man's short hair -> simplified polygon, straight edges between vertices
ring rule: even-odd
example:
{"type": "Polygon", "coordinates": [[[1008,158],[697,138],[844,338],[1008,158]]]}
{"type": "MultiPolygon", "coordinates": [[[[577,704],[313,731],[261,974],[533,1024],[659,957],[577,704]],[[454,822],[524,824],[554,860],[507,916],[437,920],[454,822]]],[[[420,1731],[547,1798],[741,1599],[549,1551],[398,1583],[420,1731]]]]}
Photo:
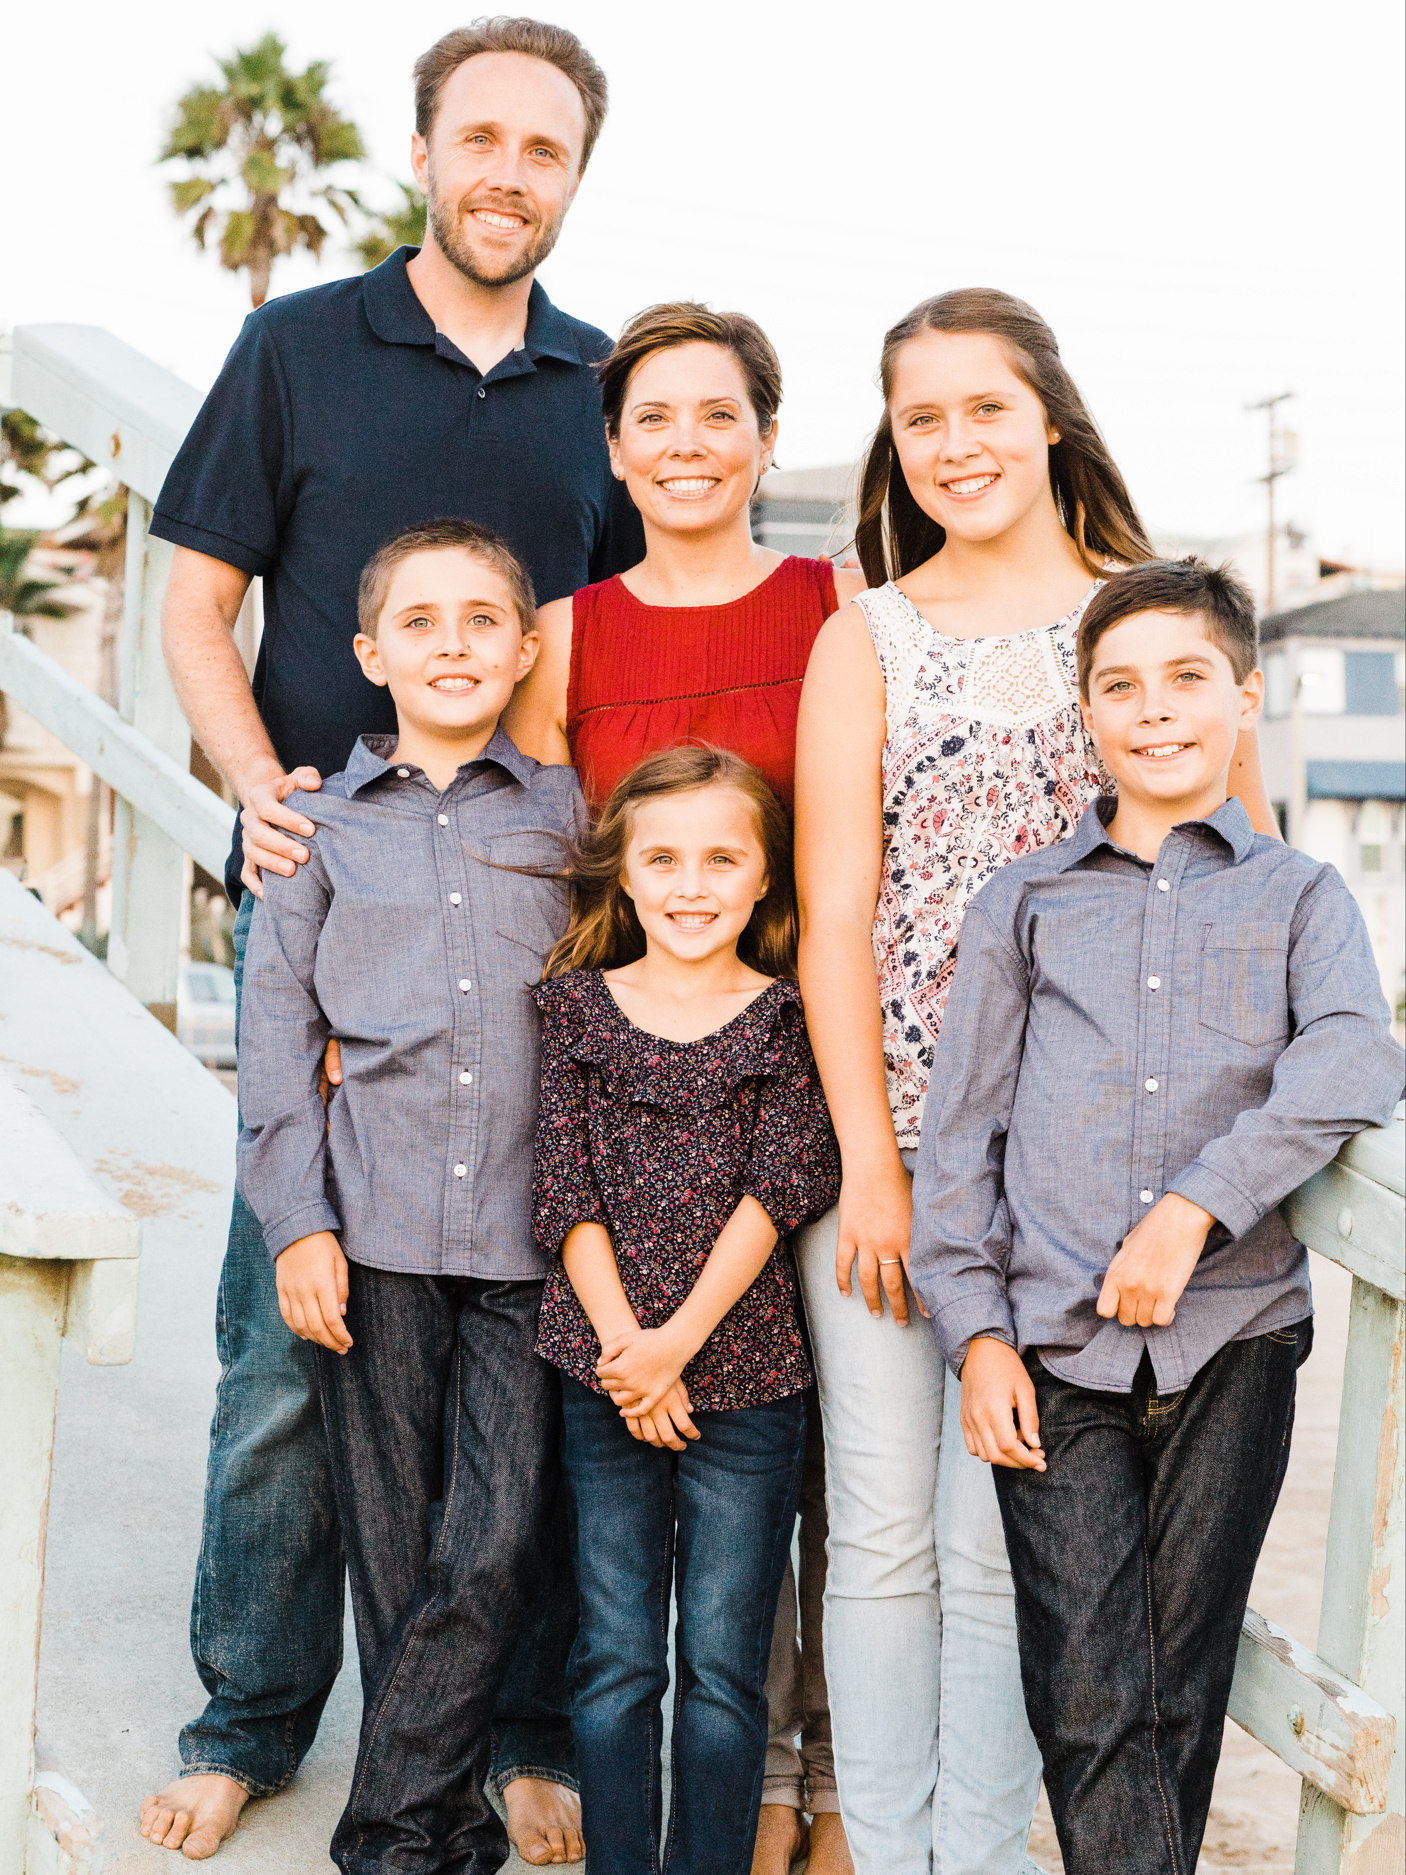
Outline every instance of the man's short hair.
{"type": "Polygon", "coordinates": [[[398,566],[417,553],[457,548],[490,565],[508,584],[523,633],[536,630],[536,603],[531,579],[523,564],[499,536],[467,519],[451,517],[425,522],[396,534],[381,545],[362,570],[358,594],[358,623],[361,633],[374,640],[393,574],[398,566]]]}
{"type": "Polygon", "coordinates": [[[731,353],[741,368],[761,435],[770,435],[782,397],[782,372],[775,349],[758,323],[741,312],[715,312],[699,302],[669,302],[648,307],[630,319],[609,354],[596,367],[601,386],[603,408],[608,434],[618,438],[629,379],[642,362],[653,353],[694,343],[711,343],[731,353]]]}
{"type": "Polygon", "coordinates": [[[1216,567],[1193,555],[1177,560],[1151,560],[1113,574],[1090,601],[1079,623],[1077,645],[1079,694],[1086,700],[1096,646],[1109,630],[1133,616],[1149,611],[1195,616],[1202,620],[1207,638],[1226,655],[1237,683],[1243,684],[1259,662],[1259,637],[1254,600],[1249,590],[1228,563],[1216,567]]]}
{"type": "Polygon", "coordinates": [[[498,15],[479,18],[466,27],[451,30],[417,59],[413,68],[417,133],[428,140],[444,85],[461,64],[480,54],[498,52],[518,53],[543,60],[557,68],[576,86],[585,113],[585,132],[580,168],[584,170],[598,137],[608,106],[608,84],[603,71],[572,31],[528,17],[498,15]]]}

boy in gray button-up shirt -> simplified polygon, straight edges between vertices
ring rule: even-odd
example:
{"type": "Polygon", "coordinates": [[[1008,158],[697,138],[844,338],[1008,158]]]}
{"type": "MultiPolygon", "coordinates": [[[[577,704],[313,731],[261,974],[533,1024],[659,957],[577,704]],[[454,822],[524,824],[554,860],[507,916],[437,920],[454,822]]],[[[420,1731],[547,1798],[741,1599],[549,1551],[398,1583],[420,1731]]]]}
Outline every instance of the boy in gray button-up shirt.
{"type": "Polygon", "coordinates": [[[1262,693],[1253,602],[1227,573],[1191,561],[1149,564],[1113,578],[1088,606],[1078,648],[1085,716],[1119,792],[1089,808],[1072,840],[1012,862],[971,904],[938,1048],[915,1182],[911,1273],[961,1387],[967,1449],[993,1465],[1015,1582],[1026,1702],[1069,1875],[1182,1875],[1197,1864],[1249,1584],[1286,1465],[1297,1367],[1312,1342],[1307,1257],[1276,1208],[1356,1131],[1390,1118],[1403,1069],[1361,915],[1336,871],[1254,831],[1226,785],[1237,733],[1258,715],[1262,693]]]}
{"type": "Polygon", "coordinates": [[[532,1154],[538,1091],[538,1019],[529,991],[567,918],[555,879],[581,807],[574,769],[538,767],[498,727],[498,716],[537,653],[531,582],[504,544],[473,524],[455,519],[412,530],[381,548],[363,575],[357,653],[368,678],[391,689],[400,735],[362,738],[345,771],[299,805],[318,824],[309,861],[289,878],[270,873],[248,937],[241,1010],[239,1183],[275,1259],[280,1307],[290,1330],[318,1344],[323,1404],[356,1618],[366,1706],[352,1796],[331,1844],[344,1871],[497,1867],[507,1840],[484,1792],[493,1704],[539,1569],[558,1456],[556,1375],[534,1352],[544,1264],[531,1236],[532,1154]],[[343,1075],[325,1111],[318,1087],[324,1049],[336,1037],[343,1075]]]}

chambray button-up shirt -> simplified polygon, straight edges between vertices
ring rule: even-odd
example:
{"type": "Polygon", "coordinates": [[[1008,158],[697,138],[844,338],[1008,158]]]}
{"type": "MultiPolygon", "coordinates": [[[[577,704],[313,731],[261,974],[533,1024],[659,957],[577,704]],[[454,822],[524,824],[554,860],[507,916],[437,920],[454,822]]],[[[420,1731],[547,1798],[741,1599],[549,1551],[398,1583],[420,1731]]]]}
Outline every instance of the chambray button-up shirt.
{"type": "Polygon", "coordinates": [[[245,958],[240,1036],[239,1187],[259,1219],[271,1255],[317,1229],[337,1231],[350,1260],[390,1271],[512,1280],[543,1280],[550,1266],[532,1237],[532,1162],[538,1097],[539,1019],[530,991],[568,915],[562,885],[513,868],[560,872],[564,835],[576,831],[582,809],[575,770],[537,765],[498,730],[479,760],[464,765],[441,795],[419,768],[394,764],[396,738],[362,736],[345,771],[289,803],[317,824],[309,862],[289,878],[266,872],[245,958]],[[329,1035],[340,1040],[344,1079],[325,1112],[318,1090],[320,1061],[329,1035]]]}
{"type": "Polygon", "coordinates": [[[1402,1089],[1402,1064],[1361,914],[1337,871],[1254,831],[1234,797],[1211,817],[1174,827],[1152,867],[1111,843],[1103,820],[1117,809],[1112,799],[1091,804],[1072,839],[1009,863],[969,906],[933,1072],[915,1179],[911,1272],[955,1372],[977,1334],[1036,1350],[1050,1372],[1092,1390],[1128,1391],[1145,1348],[1161,1393],[1183,1387],[1223,1344],[1290,1325],[1311,1313],[1307,1255],[1279,1216],[1280,1200],[1332,1158],[1351,1133],[1388,1120],[1402,1089]],[[1123,1237],[1168,1190],[1182,1194],[1218,1219],[1170,1325],[1143,1329],[1100,1320],[1094,1309],[1104,1274],[1123,1237]]]}

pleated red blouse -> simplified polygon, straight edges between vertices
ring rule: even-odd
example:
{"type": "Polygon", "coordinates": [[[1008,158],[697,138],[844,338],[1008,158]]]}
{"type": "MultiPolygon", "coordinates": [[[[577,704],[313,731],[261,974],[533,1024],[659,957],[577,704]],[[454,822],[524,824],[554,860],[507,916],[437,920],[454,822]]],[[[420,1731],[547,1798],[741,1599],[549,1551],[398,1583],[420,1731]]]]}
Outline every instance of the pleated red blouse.
{"type": "Polygon", "coordinates": [[[566,732],[589,806],[599,808],[619,780],[643,757],[663,748],[704,741],[734,751],[759,769],[789,810],[793,807],[796,726],[801,686],[812,645],[825,619],[838,608],[831,563],[791,555],[754,590],[725,605],[685,607],[647,605],[631,595],[618,576],[575,592],[566,732]]]}

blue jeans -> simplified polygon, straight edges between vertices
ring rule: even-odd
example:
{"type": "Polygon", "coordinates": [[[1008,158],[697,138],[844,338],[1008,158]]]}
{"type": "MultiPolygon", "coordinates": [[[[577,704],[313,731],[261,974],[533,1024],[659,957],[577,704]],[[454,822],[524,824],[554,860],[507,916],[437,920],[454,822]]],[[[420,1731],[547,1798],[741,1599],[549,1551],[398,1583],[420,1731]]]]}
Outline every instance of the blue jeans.
{"type": "Polygon", "coordinates": [[[345,1356],[318,1350],[323,1408],[347,1552],[364,1688],[363,1721],[351,1795],[333,1839],[332,1858],[347,1875],[393,1869],[402,1875],[492,1875],[508,1857],[507,1835],[485,1797],[494,1706],[528,1603],[537,1589],[559,1473],[560,1388],[557,1373],[535,1353],[541,1284],[391,1273],[352,1263],[345,1320],[354,1345],[345,1356]]]}
{"type": "MultiPolygon", "coordinates": [[[[183,1774],[222,1772],[259,1797],[286,1786],[311,1744],[342,1658],[344,1562],[320,1403],[314,1346],[291,1335],[279,1313],[273,1264],[253,1213],[236,1194],[217,1303],[216,1332],[221,1371],[212,1426],[202,1536],[192,1605],[191,1642],[195,1665],[210,1699],[201,1717],[181,1730],[179,1745],[183,1774]]],[[[541,1775],[574,1787],[576,1770],[564,1678],[577,1620],[567,1544],[552,1538],[542,1592],[530,1609],[495,1711],[492,1783],[498,1788],[517,1775],[541,1775]]],[[[244,952],[255,900],[245,893],[234,926],[236,996],[241,991],[244,952]]]]}
{"type": "Polygon", "coordinates": [[[1254,1569],[1287,1466],[1298,1366],[1311,1347],[1312,1323],[1308,1321],[1222,1347],[1181,1392],[1160,1397],[1145,1354],[1130,1394],[1084,1390],[1049,1373],[1032,1352],[1025,1362],[1035,1384],[1046,1472],[996,1468],[995,1477],[1015,1582],[1022,1675],[1029,1718],[1043,1756],[1045,1780],[1067,1875],[1193,1875],[1205,1828],[1242,1622],[1254,1569]]]}
{"type": "Polygon", "coordinates": [[[681,1455],[634,1440],[610,1400],[567,1377],[563,1380],[566,1468],[575,1513],[582,1624],[572,1659],[573,1713],[592,1875],[749,1875],[767,1748],[766,1674],[779,1591],[797,1507],[805,1441],[805,1402],[799,1393],[759,1407],[693,1415],[701,1436],[681,1455]],[[662,1857],[661,1703],[667,1689],[670,1587],[677,1598],[675,1696],[668,1837],[662,1857]]]}

